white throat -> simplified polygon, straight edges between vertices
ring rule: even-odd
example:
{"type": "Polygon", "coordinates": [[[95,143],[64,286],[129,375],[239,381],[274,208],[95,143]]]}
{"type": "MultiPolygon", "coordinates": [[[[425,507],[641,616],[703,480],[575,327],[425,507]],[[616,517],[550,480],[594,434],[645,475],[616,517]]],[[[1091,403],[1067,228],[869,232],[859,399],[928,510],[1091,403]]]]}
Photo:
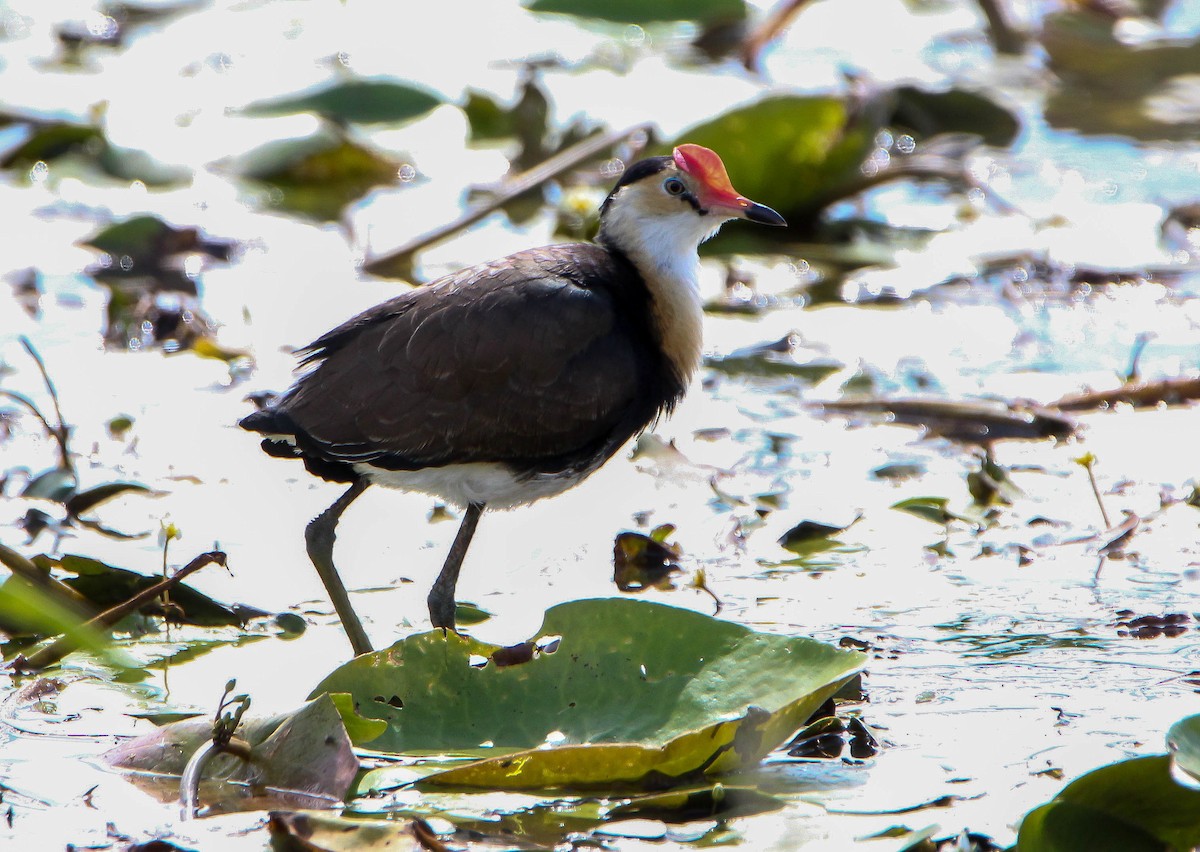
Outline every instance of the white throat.
{"type": "Polygon", "coordinates": [[[686,385],[701,362],[703,310],[698,278],[699,266],[698,245],[719,229],[722,222],[699,216],[689,208],[671,216],[642,213],[618,195],[606,212],[599,239],[621,250],[641,273],[651,294],[653,318],[664,352],[686,385]]]}

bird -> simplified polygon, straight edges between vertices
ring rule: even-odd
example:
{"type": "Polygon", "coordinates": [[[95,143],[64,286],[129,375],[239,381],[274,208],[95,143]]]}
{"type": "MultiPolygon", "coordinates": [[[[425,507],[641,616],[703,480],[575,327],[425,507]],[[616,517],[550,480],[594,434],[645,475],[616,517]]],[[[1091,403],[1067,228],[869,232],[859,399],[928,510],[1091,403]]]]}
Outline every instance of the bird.
{"type": "Polygon", "coordinates": [[[310,474],[350,487],[306,527],[306,550],[327,590],[356,656],[372,650],[332,559],[338,519],[371,484],[432,495],[463,510],[459,529],[426,601],[432,627],[455,630],[455,591],[462,563],[483,511],[515,508],[565,491],[592,474],[635,436],[675,408],[702,360],[702,310],[698,247],[732,218],[778,227],[787,225],[780,213],[737,193],[718,154],[690,142],[627,166],[601,205],[595,240],[530,249],[452,273],[365,310],[300,349],[297,376],[290,388],[238,422],[242,428],[261,436],[261,447],[269,456],[301,460],[310,474]]]}

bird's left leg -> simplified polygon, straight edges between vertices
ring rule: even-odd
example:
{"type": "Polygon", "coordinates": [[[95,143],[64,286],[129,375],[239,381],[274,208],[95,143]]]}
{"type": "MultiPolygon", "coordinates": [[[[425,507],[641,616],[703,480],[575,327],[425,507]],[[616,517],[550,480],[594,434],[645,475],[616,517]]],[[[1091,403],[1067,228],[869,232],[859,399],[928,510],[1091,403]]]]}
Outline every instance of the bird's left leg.
{"type": "Polygon", "coordinates": [[[455,629],[455,614],[456,606],[455,595],[456,585],[462,564],[485,504],[472,503],[467,505],[461,524],[442,569],[432,587],[427,600],[431,621],[434,627],[455,629]]]}
{"type": "Polygon", "coordinates": [[[335,529],[342,513],[371,484],[364,478],[359,478],[330,506],[307,526],[305,535],[308,554],[322,581],[351,643],[355,656],[371,652],[373,648],[362,624],[352,606],[346,589],[333,562],[333,549],[336,538],[335,529]]]}

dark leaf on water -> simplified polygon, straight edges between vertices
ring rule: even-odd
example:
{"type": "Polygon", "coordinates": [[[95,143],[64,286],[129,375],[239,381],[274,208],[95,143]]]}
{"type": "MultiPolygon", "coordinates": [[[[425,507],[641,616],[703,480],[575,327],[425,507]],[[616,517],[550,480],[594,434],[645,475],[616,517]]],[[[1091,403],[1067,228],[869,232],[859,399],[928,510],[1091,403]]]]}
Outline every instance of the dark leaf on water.
{"type": "Polygon", "coordinates": [[[144,485],[134,482],[111,482],[89,489],[75,493],[65,503],[66,510],[70,516],[76,517],[102,503],[123,494],[132,492],[143,493],[150,493],[151,489],[144,485]]]}
{"type": "Polygon", "coordinates": [[[636,532],[622,532],[616,536],[614,544],[614,582],[621,591],[640,591],[647,588],[672,589],[671,577],[682,570],[679,564],[681,553],[678,547],[636,532]]]}
{"type": "Polygon", "coordinates": [[[839,526],[806,519],[793,526],[778,539],[780,546],[799,555],[810,555],[842,545],[833,536],[850,528],[862,515],[847,524],[839,526]]]}
{"type": "Polygon", "coordinates": [[[66,468],[56,468],[42,472],[30,480],[22,491],[22,496],[29,498],[44,499],[62,503],[68,500],[75,491],[77,484],[77,479],[74,471],[66,468]]]}
{"type": "Polygon", "coordinates": [[[894,91],[895,103],[890,123],[901,129],[909,130],[922,139],[945,133],[962,133],[976,135],[989,145],[1000,147],[1008,146],[1020,130],[1019,120],[1010,111],[983,94],[962,89],[934,92],[904,85],[894,91]]]}
{"type": "Polygon", "coordinates": [[[256,102],[246,107],[245,112],[250,115],[271,116],[308,112],[315,113],[337,123],[398,123],[416,118],[427,113],[443,103],[442,98],[426,89],[395,80],[370,79],[339,82],[307,92],[275,99],[256,102]]]}
{"type": "Polygon", "coordinates": [[[455,623],[464,626],[468,626],[481,623],[491,618],[493,614],[474,604],[460,601],[456,603],[455,616],[455,623]]]}
{"type": "Polygon", "coordinates": [[[944,525],[958,517],[948,509],[949,499],[941,497],[917,497],[903,500],[893,504],[892,508],[931,522],[944,525]]]}
{"type": "Polygon", "coordinates": [[[401,164],[380,153],[334,134],[319,133],[309,137],[269,143],[239,159],[233,166],[237,172],[267,188],[267,204],[317,219],[336,220],[345,206],[360,198],[372,188],[396,184],[401,164]]]}
{"type": "Polygon", "coordinates": [[[1051,90],[1044,116],[1052,127],[1072,129],[1089,134],[1119,134],[1143,141],[1194,139],[1200,130],[1200,89],[1195,82],[1196,71],[1200,68],[1200,38],[1137,39],[1133,44],[1119,37],[1111,20],[1082,11],[1067,11],[1046,16],[1041,39],[1049,58],[1049,66],[1059,79],[1059,85],[1051,90]]]}
{"type": "MultiPolygon", "coordinates": [[[[99,129],[91,125],[62,122],[31,123],[30,133],[25,142],[0,156],[0,168],[28,168],[39,162],[51,162],[69,153],[80,151],[91,154],[97,154],[105,144],[103,135],[99,129]]],[[[13,119],[20,121],[20,116],[13,119]]]]}
{"type": "Polygon", "coordinates": [[[724,356],[706,358],[705,365],[731,375],[743,375],[765,377],[783,376],[796,378],[808,384],[815,384],[840,369],[844,365],[823,357],[808,357],[809,353],[799,348],[799,342],[795,333],[776,340],[738,349],[724,356]]]}
{"type": "Polygon", "coordinates": [[[228,260],[234,246],[233,242],[203,238],[197,229],[189,227],[176,228],[156,216],[144,215],[113,223],[82,242],[83,245],[98,249],[116,259],[128,258],[128,262],[118,265],[118,269],[128,267],[126,271],[144,272],[146,268],[160,269],[166,258],[183,253],[201,253],[218,260],[228,260]]]}
{"type": "Polygon", "coordinates": [[[620,23],[637,25],[665,21],[694,21],[710,23],[740,20],[746,17],[747,12],[744,0],[532,0],[525,5],[534,12],[559,13],[620,23]]]}
{"type": "MultiPolygon", "coordinates": [[[[63,580],[64,584],[78,592],[95,605],[98,610],[105,610],[130,598],[135,594],[159,582],[162,576],[148,576],[112,566],[92,558],[74,555],[66,555],[57,560],[43,556],[34,558],[35,563],[44,568],[56,567],[76,575],[63,580]]],[[[171,591],[172,621],[202,626],[240,626],[244,620],[231,608],[215,601],[182,582],[171,591]]],[[[159,614],[160,607],[153,605],[143,609],[144,613],[159,614]]]]}

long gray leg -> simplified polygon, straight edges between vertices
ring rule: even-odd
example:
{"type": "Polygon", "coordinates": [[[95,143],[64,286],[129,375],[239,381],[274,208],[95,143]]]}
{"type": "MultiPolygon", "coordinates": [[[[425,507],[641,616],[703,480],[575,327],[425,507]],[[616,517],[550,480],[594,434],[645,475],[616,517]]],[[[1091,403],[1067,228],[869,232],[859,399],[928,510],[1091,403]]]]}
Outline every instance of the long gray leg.
{"type": "Polygon", "coordinates": [[[442,569],[431,589],[427,601],[432,624],[436,628],[455,629],[455,590],[462,563],[484,508],[484,504],[471,503],[467,506],[460,526],[442,569]]]}
{"type": "Polygon", "coordinates": [[[373,650],[369,639],[351,603],[345,587],[333,561],[333,549],[336,538],[335,529],[342,513],[371,483],[361,478],[354,481],[348,490],[323,512],[308,524],[305,535],[308,554],[322,581],[351,643],[355,656],[369,653],[373,650]]]}

